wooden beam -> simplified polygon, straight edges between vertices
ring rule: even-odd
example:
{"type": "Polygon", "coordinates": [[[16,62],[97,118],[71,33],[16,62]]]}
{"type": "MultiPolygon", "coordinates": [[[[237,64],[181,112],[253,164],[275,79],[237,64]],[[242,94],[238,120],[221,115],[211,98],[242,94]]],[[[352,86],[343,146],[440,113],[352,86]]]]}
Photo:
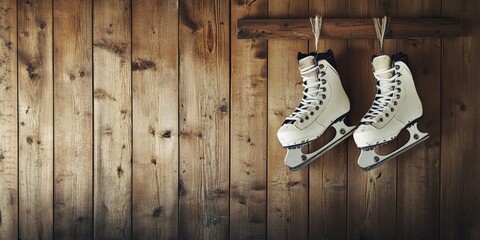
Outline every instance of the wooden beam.
{"type": "MultiPolygon", "coordinates": [[[[237,39],[309,39],[314,37],[312,31],[309,19],[239,19],[237,22],[237,39]]],[[[459,20],[450,18],[422,18],[418,19],[412,18],[407,19],[393,18],[389,20],[385,35],[385,39],[407,39],[430,38],[452,37],[462,35],[463,31],[461,22],[459,20]]],[[[342,39],[376,39],[376,35],[374,25],[371,18],[338,18],[336,19],[323,19],[320,38],[342,39]]]]}

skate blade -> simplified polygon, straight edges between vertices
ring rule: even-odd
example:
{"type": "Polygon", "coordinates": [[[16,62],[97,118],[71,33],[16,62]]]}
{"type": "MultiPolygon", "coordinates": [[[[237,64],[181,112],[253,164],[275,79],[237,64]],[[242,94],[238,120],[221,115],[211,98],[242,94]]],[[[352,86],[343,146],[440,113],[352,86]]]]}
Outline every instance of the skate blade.
{"type": "Polygon", "coordinates": [[[287,154],[284,161],[287,166],[293,171],[296,171],[307,165],[332,148],[348,137],[353,134],[353,133],[357,126],[347,126],[344,121],[345,117],[341,120],[330,125],[335,129],[335,137],[319,149],[311,153],[304,154],[301,149],[306,144],[291,148],[287,148],[287,154]]]}
{"type": "Polygon", "coordinates": [[[394,151],[388,154],[384,155],[377,154],[375,151],[377,146],[370,148],[366,149],[362,149],[360,155],[358,159],[358,164],[363,171],[369,171],[379,166],[389,160],[396,157],[401,154],[407,151],[429,138],[429,134],[427,133],[420,132],[417,127],[417,123],[415,123],[410,126],[407,129],[410,135],[410,138],[406,144],[394,151]]]}

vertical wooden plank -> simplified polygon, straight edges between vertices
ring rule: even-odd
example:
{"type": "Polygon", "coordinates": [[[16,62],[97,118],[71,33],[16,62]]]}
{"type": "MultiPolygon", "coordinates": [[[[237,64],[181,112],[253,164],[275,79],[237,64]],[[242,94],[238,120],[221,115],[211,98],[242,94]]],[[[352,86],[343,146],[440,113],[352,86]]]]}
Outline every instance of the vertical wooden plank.
{"type": "Polygon", "coordinates": [[[176,1],[146,0],[134,0],[132,8],[132,35],[133,107],[133,209],[132,230],[134,239],[177,239],[178,221],[178,10],[176,1]]]}
{"type": "Polygon", "coordinates": [[[267,135],[266,131],[267,77],[267,40],[236,40],[236,20],[244,18],[265,18],[267,14],[267,0],[246,1],[231,1],[231,28],[230,32],[231,42],[231,96],[231,160],[230,235],[230,239],[266,239],[266,233],[266,153],[267,135]]]}
{"type": "Polygon", "coordinates": [[[127,0],[119,1],[94,1],[93,25],[94,65],[94,191],[94,237],[98,239],[129,239],[131,235],[131,93],[131,57],[130,28],[131,2],[127,0]]]}
{"type": "Polygon", "coordinates": [[[229,104],[229,6],[228,1],[218,0],[180,0],[179,4],[180,12],[179,34],[180,72],[179,97],[180,101],[180,167],[179,192],[180,197],[179,224],[179,239],[227,239],[229,235],[228,227],[229,221],[229,104]]]}
{"type": "Polygon", "coordinates": [[[480,86],[477,73],[480,68],[480,63],[477,56],[480,51],[480,2],[473,0],[460,1],[450,0],[442,0],[442,16],[462,18],[467,26],[468,31],[466,36],[462,37],[443,40],[442,87],[442,126],[441,149],[441,184],[440,207],[441,214],[440,227],[440,239],[480,239],[480,207],[479,203],[480,195],[480,150],[478,146],[480,139],[480,106],[478,102],[478,90],[480,86]]]}
{"type": "MultiPolygon", "coordinates": [[[[267,238],[272,239],[308,239],[308,167],[293,173],[284,163],[285,151],[279,142],[276,133],[284,120],[298,105],[302,95],[301,77],[298,70],[297,51],[306,52],[309,44],[304,40],[270,40],[268,44],[268,77],[269,81],[268,88],[268,158],[267,215],[267,238]]],[[[281,0],[269,2],[268,13],[270,18],[284,18],[307,17],[308,11],[308,1],[281,0]]]]}
{"type": "Polygon", "coordinates": [[[18,239],[18,171],[18,142],[17,133],[18,129],[17,104],[17,23],[17,8],[16,1],[10,0],[0,1],[0,140],[0,209],[0,236],[9,239],[18,239]]]}
{"type": "Polygon", "coordinates": [[[23,239],[33,237],[43,239],[51,239],[53,234],[53,113],[52,32],[52,1],[45,1],[22,0],[17,3],[19,7],[18,18],[18,65],[19,103],[18,116],[20,124],[19,137],[19,238],[23,239]]]}
{"type": "Polygon", "coordinates": [[[54,1],[54,108],[55,114],[54,119],[55,123],[54,132],[55,139],[54,206],[55,221],[54,232],[55,238],[66,239],[87,239],[93,237],[93,195],[92,188],[93,180],[92,143],[93,139],[92,132],[93,128],[92,115],[92,55],[91,0],[76,0],[74,1],[54,1]]]}
{"type": "MultiPolygon", "coordinates": [[[[399,41],[399,50],[409,55],[408,64],[413,76],[417,91],[421,99],[424,111],[422,119],[418,123],[420,129],[430,134],[429,140],[403,154],[398,157],[397,200],[397,239],[439,239],[439,175],[441,119],[440,113],[441,105],[440,91],[441,71],[441,47],[440,40],[430,39],[426,40],[407,40],[399,41]]],[[[438,17],[441,13],[441,0],[425,0],[421,1],[409,0],[399,0],[398,13],[400,17],[438,17]]]]}
{"type": "MultiPolygon", "coordinates": [[[[351,137],[350,137],[348,155],[348,195],[347,238],[356,239],[394,239],[396,235],[396,160],[392,160],[373,170],[365,172],[359,168],[357,162],[360,151],[351,137]]],[[[377,40],[350,40],[348,51],[348,92],[351,103],[350,116],[352,123],[358,124],[360,120],[370,107],[374,98],[376,81],[372,73],[371,59],[373,54],[380,55],[380,48],[377,40]]],[[[397,1],[377,1],[350,1],[350,17],[375,17],[387,15],[392,17],[396,15],[397,1]]],[[[397,53],[397,44],[395,40],[385,41],[385,54],[391,55],[397,53]]],[[[389,146],[383,147],[385,151],[396,149],[396,142],[392,142],[389,146]]]]}
{"type": "MultiPolygon", "coordinates": [[[[346,203],[347,189],[347,141],[344,141],[310,164],[309,193],[309,239],[344,239],[346,236],[346,223],[347,207],[346,203]]],[[[347,73],[348,67],[347,52],[348,44],[347,40],[319,40],[318,45],[318,52],[323,52],[329,49],[333,50],[338,72],[345,87],[347,86],[347,73]]],[[[319,1],[309,1],[309,10],[311,17],[317,14],[325,18],[344,17],[348,17],[348,0],[323,0],[319,1]]],[[[312,143],[312,148],[317,149],[326,143],[318,140],[322,144],[312,143]]],[[[315,42],[311,39],[309,46],[310,51],[315,51],[315,42]]],[[[334,136],[329,134],[329,130],[321,137],[327,139],[334,136]]]]}

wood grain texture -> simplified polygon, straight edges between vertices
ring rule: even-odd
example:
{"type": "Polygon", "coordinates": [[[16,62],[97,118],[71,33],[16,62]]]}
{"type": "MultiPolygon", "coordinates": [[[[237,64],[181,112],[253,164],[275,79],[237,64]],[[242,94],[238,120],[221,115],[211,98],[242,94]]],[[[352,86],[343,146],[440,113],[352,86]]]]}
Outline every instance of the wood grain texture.
{"type": "Polygon", "coordinates": [[[180,107],[180,164],[179,193],[180,197],[179,226],[179,239],[227,239],[229,235],[229,113],[230,109],[229,88],[229,3],[222,0],[180,0],[179,5],[180,22],[179,27],[180,77],[179,91],[180,107]]]}
{"type": "MultiPolygon", "coordinates": [[[[393,239],[396,234],[396,168],[397,160],[393,159],[383,164],[379,167],[366,173],[359,168],[357,162],[360,152],[352,138],[349,140],[348,161],[348,238],[355,239],[393,239]]],[[[375,88],[375,79],[372,73],[371,66],[369,60],[374,53],[379,52],[379,45],[372,40],[349,41],[349,50],[348,55],[349,67],[348,71],[349,93],[350,100],[352,104],[349,116],[350,116],[352,123],[358,123],[362,117],[369,109],[373,100],[375,88]]],[[[393,54],[396,50],[396,43],[385,43],[385,54],[393,54]]],[[[395,142],[381,150],[385,151],[392,150],[396,148],[395,142]]]]}
{"type": "MultiPolygon", "coordinates": [[[[418,124],[420,129],[429,133],[431,137],[425,142],[397,157],[398,161],[397,176],[397,239],[439,239],[439,195],[440,187],[439,183],[440,164],[441,115],[440,117],[441,103],[440,89],[441,83],[441,40],[405,40],[399,41],[399,50],[409,55],[408,65],[412,73],[417,91],[423,104],[423,115],[418,124]]],[[[439,16],[441,12],[441,0],[425,0],[421,1],[399,0],[398,9],[399,16],[406,17],[416,17],[421,16],[426,17],[439,16]]]]}
{"type": "Polygon", "coordinates": [[[480,84],[477,71],[480,67],[478,56],[480,49],[480,2],[473,0],[458,1],[448,0],[442,0],[443,16],[456,16],[461,15],[464,21],[469,23],[469,32],[466,37],[443,40],[442,87],[442,127],[441,150],[441,183],[440,206],[441,217],[440,224],[440,239],[480,239],[480,152],[478,145],[480,141],[480,106],[478,102],[478,91],[480,84]]]}
{"type": "MultiPolygon", "coordinates": [[[[350,137],[348,155],[348,215],[347,238],[354,239],[394,239],[396,235],[396,167],[397,161],[394,159],[369,172],[362,171],[358,166],[357,162],[360,151],[351,137],[350,137]]],[[[348,92],[351,103],[350,117],[353,124],[357,124],[370,107],[374,99],[376,82],[372,72],[371,60],[373,54],[380,54],[380,48],[377,40],[350,40],[348,48],[348,92]]],[[[396,12],[397,0],[390,1],[350,1],[350,17],[387,16],[395,16],[396,12]]],[[[397,44],[395,40],[385,40],[385,54],[391,55],[397,52],[397,44]]],[[[397,148],[396,140],[381,149],[383,154],[397,148]]]]}
{"type": "Polygon", "coordinates": [[[126,0],[120,1],[94,1],[93,35],[94,97],[94,226],[94,237],[98,239],[129,239],[131,235],[131,145],[132,141],[131,108],[131,48],[130,37],[131,31],[130,27],[131,21],[131,2],[126,0]]]}
{"type": "Polygon", "coordinates": [[[235,40],[235,19],[247,17],[266,17],[267,11],[267,0],[255,1],[248,0],[246,1],[231,1],[231,53],[231,82],[231,162],[230,213],[232,217],[230,223],[230,239],[266,239],[266,173],[267,169],[266,154],[267,140],[266,136],[267,116],[267,40],[235,40]]]}
{"type": "Polygon", "coordinates": [[[53,235],[53,99],[53,78],[52,69],[53,65],[52,32],[52,1],[30,1],[20,0],[18,4],[18,85],[19,89],[18,118],[20,123],[19,132],[19,238],[24,239],[36,238],[41,239],[51,239],[53,235]]]}
{"type": "Polygon", "coordinates": [[[4,0],[0,2],[0,140],[0,224],[0,236],[9,239],[18,239],[18,138],[17,93],[17,22],[17,8],[16,1],[10,0],[4,0]]]}
{"type": "Polygon", "coordinates": [[[133,1],[132,17],[133,57],[132,61],[133,113],[133,210],[132,228],[133,234],[133,239],[176,239],[178,228],[178,52],[178,10],[176,1],[148,0],[141,1],[137,0],[133,1]]]}
{"type": "MultiPolygon", "coordinates": [[[[240,39],[310,39],[314,38],[309,19],[241,19],[237,21],[237,37],[240,39]]],[[[389,18],[388,28],[385,33],[385,39],[424,38],[435,38],[459,36],[463,34],[463,28],[460,21],[456,19],[424,18],[413,18],[407,19],[389,18]]],[[[322,25],[320,37],[334,39],[376,39],[375,27],[371,18],[326,18],[322,20],[322,25]]],[[[371,17],[379,17],[375,15],[371,17]]]]}
{"type": "MultiPolygon", "coordinates": [[[[0,0],[0,239],[361,239],[480,239],[480,164],[478,144],[480,140],[480,107],[478,103],[480,35],[480,2],[473,0],[296,0],[179,0],[101,0],[48,1],[32,0],[0,0]],[[328,18],[367,18],[385,15],[401,18],[459,18],[468,29],[463,35],[454,38],[386,40],[386,54],[406,52],[424,110],[419,129],[430,133],[430,139],[370,172],[361,171],[356,162],[360,152],[351,138],[298,172],[292,172],[284,164],[285,151],[275,135],[285,117],[297,106],[302,94],[301,80],[296,59],[297,52],[314,51],[314,41],[295,40],[236,39],[236,20],[249,18],[305,19],[317,13],[328,18]]],[[[380,54],[377,40],[320,39],[319,52],[329,49],[334,51],[338,70],[351,103],[348,123],[356,125],[371,105],[375,88],[370,62],[373,54],[380,54]]],[[[406,135],[381,148],[382,152],[397,148],[406,135]]],[[[321,140],[310,145],[310,151],[326,142],[321,140]]],[[[308,20],[301,29],[311,35],[308,20]]]]}
{"type": "MultiPolygon", "coordinates": [[[[267,239],[308,239],[308,167],[293,173],[284,163],[286,152],[279,142],[276,133],[286,117],[295,109],[301,99],[303,90],[301,84],[302,80],[298,70],[297,51],[308,52],[308,42],[304,40],[271,40],[268,44],[268,130],[268,153],[267,220],[267,239]]],[[[268,3],[268,18],[280,18],[305,17],[308,12],[308,1],[282,0],[268,3]]]]}
{"type": "MultiPolygon", "coordinates": [[[[347,141],[344,141],[310,164],[309,173],[309,239],[344,239],[346,236],[347,220],[347,198],[347,141]]],[[[348,44],[347,40],[339,40],[321,39],[318,43],[318,52],[323,52],[329,49],[333,50],[337,68],[337,70],[344,85],[347,86],[348,57],[347,52],[348,44]]],[[[317,14],[325,18],[344,17],[348,16],[348,0],[323,0],[321,1],[309,1],[309,11],[311,16],[317,14]]],[[[311,150],[317,149],[325,144],[325,141],[319,140],[311,144],[311,150]]],[[[324,139],[333,138],[334,134],[329,131],[324,132],[324,139]]],[[[309,44],[310,51],[315,51],[315,41],[310,39],[309,44]]]]}
{"type": "Polygon", "coordinates": [[[54,179],[54,212],[55,216],[54,237],[62,239],[87,239],[93,237],[93,175],[92,171],[93,165],[92,157],[93,153],[93,128],[92,109],[93,105],[92,92],[92,35],[91,20],[92,4],[90,0],[76,0],[74,1],[54,1],[54,39],[58,39],[54,43],[54,117],[55,157],[54,162],[55,166],[54,179]]]}

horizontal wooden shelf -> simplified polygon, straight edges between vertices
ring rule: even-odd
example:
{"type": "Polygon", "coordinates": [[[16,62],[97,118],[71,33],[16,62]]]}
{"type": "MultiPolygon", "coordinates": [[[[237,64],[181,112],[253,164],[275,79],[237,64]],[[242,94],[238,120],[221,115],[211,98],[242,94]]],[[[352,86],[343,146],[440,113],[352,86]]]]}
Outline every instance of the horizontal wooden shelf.
{"type": "MultiPolygon", "coordinates": [[[[237,39],[310,39],[314,38],[312,31],[311,24],[309,19],[239,19],[237,22],[237,39]]],[[[462,24],[459,20],[450,18],[420,18],[416,19],[412,18],[391,18],[388,23],[385,35],[385,39],[404,39],[435,38],[452,37],[459,36],[463,34],[462,24]]],[[[322,24],[320,38],[341,39],[376,39],[376,34],[374,24],[371,18],[338,18],[336,19],[323,19],[322,24]]]]}

